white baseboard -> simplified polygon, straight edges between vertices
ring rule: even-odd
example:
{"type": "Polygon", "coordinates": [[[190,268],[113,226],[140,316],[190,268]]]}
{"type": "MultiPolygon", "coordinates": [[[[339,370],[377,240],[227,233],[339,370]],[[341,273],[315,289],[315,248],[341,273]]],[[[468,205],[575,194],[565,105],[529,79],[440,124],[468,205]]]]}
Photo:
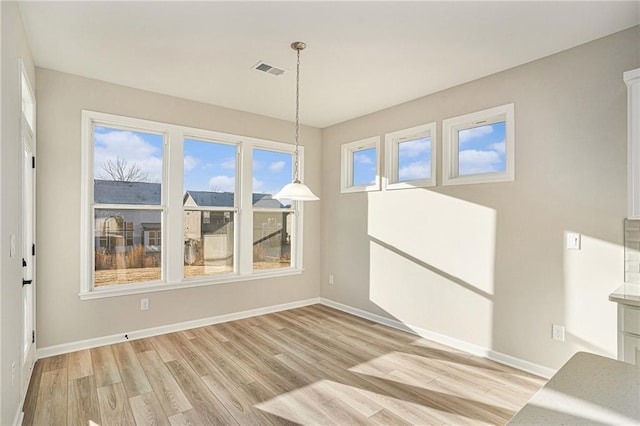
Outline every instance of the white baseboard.
{"type": "Polygon", "coordinates": [[[404,331],[412,333],[424,338],[470,353],[477,356],[481,356],[503,364],[546,378],[550,378],[555,374],[556,370],[518,358],[505,354],[474,344],[448,336],[418,327],[408,325],[396,320],[388,318],[321,297],[319,302],[325,305],[372,321],[381,324],[404,331]]]}
{"type": "Polygon", "coordinates": [[[190,329],[236,320],[292,309],[320,303],[319,297],[310,299],[281,304],[228,314],[216,316],[173,324],[106,336],[46,347],[38,348],[36,355],[38,359],[106,345],[124,342],[128,340],[133,340],[190,329]]]}
{"type": "Polygon", "coordinates": [[[267,314],[311,305],[319,303],[393,328],[412,333],[424,338],[479,356],[485,357],[492,360],[542,377],[549,378],[555,374],[556,370],[546,367],[442,334],[410,325],[356,308],[336,302],[332,300],[320,297],[233,313],[140,330],[46,347],[37,349],[37,354],[38,359],[111,344],[169,333],[267,314]]]}
{"type": "Polygon", "coordinates": [[[18,412],[17,412],[15,417],[14,418],[13,425],[15,426],[19,426],[21,425],[23,421],[24,413],[22,410],[23,401],[21,404],[19,405],[18,412]]]}

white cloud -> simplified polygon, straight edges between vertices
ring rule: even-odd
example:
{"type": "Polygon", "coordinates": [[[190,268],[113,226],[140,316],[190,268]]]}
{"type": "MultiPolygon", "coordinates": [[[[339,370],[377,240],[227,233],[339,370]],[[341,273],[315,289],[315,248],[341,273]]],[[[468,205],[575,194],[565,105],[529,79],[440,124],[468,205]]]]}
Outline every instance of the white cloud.
{"type": "Polygon", "coordinates": [[[497,167],[502,161],[499,153],[495,151],[464,150],[459,153],[459,174],[463,175],[466,174],[484,173],[498,171],[497,167]]]}
{"type": "Polygon", "coordinates": [[[505,141],[500,142],[496,143],[495,143],[490,146],[490,148],[494,151],[498,152],[500,154],[504,155],[505,153],[505,141]]]}
{"type": "Polygon", "coordinates": [[[211,190],[219,191],[224,192],[235,192],[235,178],[231,176],[220,175],[213,177],[209,180],[209,186],[211,190]]]}
{"type": "Polygon", "coordinates": [[[493,127],[490,125],[481,126],[467,129],[459,131],[458,140],[459,144],[463,144],[474,139],[493,133],[493,127]]]}
{"type": "Polygon", "coordinates": [[[399,180],[403,181],[419,179],[426,179],[430,178],[431,172],[431,166],[430,162],[426,161],[417,161],[400,168],[398,172],[399,180]]]}
{"type": "Polygon", "coordinates": [[[190,156],[186,155],[184,159],[184,171],[187,172],[192,171],[199,164],[199,160],[192,156],[190,156]]]}
{"type": "Polygon", "coordinates": [[[263,169],[265,165],[262,161],[256,160],[254,158],[253,163],[253,169],[254,171],[261,170],[263,169]]]}
{"type": "Polygon", "coordinates": [[[234,170],[235,170],[236,165],[236,161],[235,158],[232,157],[220,163],[220,165],[223,169],[234,170]]]}
{"type": "Polygon", "coordinates": [[[260,189],[264,186],[264,182],[263,182],[259,180],[254,177],[252,181],[253,187],[253,192],[260,192],[260,189]]]}
{"type": "Polygon", "coordinates": [[[283,168],[284,170],[285,162],[283,161],[278,161],[270,164],[268,169],[269,169],[270,172],[276,174],[282,172],[283,168]]]}
{"type": "Polygon", "coordinates": [[[160,182],[162,178],[162,149],[147,142],[141,137],[135,133],[130,131],[111,130],[106,133],[95,133],[94,162],[94,176],[98,177],[102,171],[102,165],[110,160],[114,161],[118,158],[124,159],[130,165],[137,164],[143,173],[147,173],[150,181],[155,182],[160,182]]]}
{"type": "Polygon", "coordinates": [[[355,152],[353,155],[354,162],[361,164],[366,164],[364,165],[372,164],[374,163],[374,159],[367,153],[361,153],[355,152]]]}
{"type": "Polygon", "coordinates": [[[399,155],[402,157],[406,157],[413,158],[419,156],[424,153],[429,152],[431,147],[430,138],[423,138],[405,142],[398,143],[399,155]]]}

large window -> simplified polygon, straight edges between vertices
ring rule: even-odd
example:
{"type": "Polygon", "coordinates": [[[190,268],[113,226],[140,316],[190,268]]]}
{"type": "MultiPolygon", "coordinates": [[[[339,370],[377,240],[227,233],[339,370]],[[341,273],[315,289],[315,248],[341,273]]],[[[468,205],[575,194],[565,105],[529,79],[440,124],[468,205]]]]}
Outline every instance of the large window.
{"type": "Polygon", "coordinates": [[[144,291],[242,280],[253,276],[298,273],[302,270],[300,250],[301,218],[298,205],[289,201],[273,199],[272,195],[292,180],[293,145],[99,113],[83,111],[83,160],[82,263],[81,298],[90,298],[144,291]]]}
{"type": "Polygon", "coordinates": [[[184,211],[184,277],[199,277],[207,275],[229,274],[235,272],[234,261],[235,234],[234,227],[237,212],[236,195],[237,145],[202,140],[186,139],[184,143],[184,197],[183,201],[184,211]]]}
{"type": "Polygon", "coordinates": [[[443,184],[448,185],[510,181],[514,180],[514,146],[514,104],[505,105],[449,119],[443,121],[443,184]]]}
{"type": "Polygon", "coordinates": [[[129,283],[162,281],[162,250],[159,241],[163,220],[162,184],[163,178],[163,152],[165,136],[161,134],[95,123],[92,130],[93,174],[94,262],[94,283],[95,287],[129,283]]]}
{"type": "Polygon", "coordinates": [[[291,255],[294,213],[291,200],[274,200],[271,195],[292,180],[293,174],[292,164],[293,154],[262,149],[253,149],[253,192],[252,196],[253,214],[253,267],[255,271],[291,267],[291,255]]]}

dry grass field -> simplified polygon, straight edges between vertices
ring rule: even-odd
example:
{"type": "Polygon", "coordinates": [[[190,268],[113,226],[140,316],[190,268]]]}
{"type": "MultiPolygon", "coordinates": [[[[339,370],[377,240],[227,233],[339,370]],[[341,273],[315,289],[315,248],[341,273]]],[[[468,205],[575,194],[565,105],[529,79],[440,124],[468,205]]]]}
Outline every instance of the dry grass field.
{"type": "MultiPolygon", "coordinates": [[[[115,269],[111,270],[101,270],[95,271],[95,287],[101,286],[153,281],[157,281],[161,280],[161,268],[157,267],[149,267],[147,268],[115,269]]],[[[184,267],[185,277],[195,277],[209,275],[215,275],[233,272],[233,265],[223,264],[218,265],[187,265],[184,267]]],[[[254,270],[260,270],[277,269],[290,267],[290,261],[287,260],[279,263],[267,262],[253,262],[254,270]]]]}

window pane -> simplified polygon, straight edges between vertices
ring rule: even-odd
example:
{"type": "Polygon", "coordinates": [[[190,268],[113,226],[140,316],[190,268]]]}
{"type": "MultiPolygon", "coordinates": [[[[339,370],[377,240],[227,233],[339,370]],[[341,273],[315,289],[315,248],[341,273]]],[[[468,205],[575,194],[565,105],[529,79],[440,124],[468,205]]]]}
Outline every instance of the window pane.
{"type": "Polygon", "coordinates": [[[352,167],[353,171],[353,186],[368,185],[375,184],[377,172],[377,162],[376,160],[377,152],[376,148],[370,148],[353,152],[353,163],[352,167]]]}
{"type": "Polygon", "coordinates": [[[156,210],[127,210],[95,209],[95,224],[94,239],[95,255],[94,270],[96,287],[118,284],[144,282],[161,280],[162,276],[161,212],[156,210]]]}
{"type": "Polygon", "coordinates": [[[259,149],[253,149],[253,204],[254,208],[287,208],[291,207],[291,201],[285,200],[276,200],[271,197],[281,190],[287,184],[291,183],[293,178],[293,154],[259,149]]]}
{"type": "Polygon", "coordinates": [[[468,128],[458,131],[458,175],[466,175],[500,172],[506,172],[505,141],[505,121],[494,123],[494,124],[468,128]]]}
{"type": "Polygon", "coordinates": [[[184,277],[192,277],[230,273],[234,271],[233,261],[234,247],[234,211],[210,211],[190,210],[184,212],[184,277]]]}
{"type": "Polygon", "coordinates": [[[253,269],[258,270],[278,268],[285,268],[291,266],[291,248],[293,212],[254,212],[253,249],[253,269]]]}
{"type": "Polygon", "coordinates": [[[184,144],[184,206],[234,207],[234,199],[236,175],[236,146],[226,144],[185,139],[184,144]]]}
{"type": "Polygon", "coordinates": [[[161,205],[161,188],[163,165],[163,136],[149,133],[97,126],[93,129],[94,151],[94,202],[100,204],[116,204],[161,205]]]}
{"type": "Polygon", "coordinates": [[[422,179],[427,179],[431,178],[431,137],[425,137],[398,143],[398,181],[408,181],[422,179]]]}

